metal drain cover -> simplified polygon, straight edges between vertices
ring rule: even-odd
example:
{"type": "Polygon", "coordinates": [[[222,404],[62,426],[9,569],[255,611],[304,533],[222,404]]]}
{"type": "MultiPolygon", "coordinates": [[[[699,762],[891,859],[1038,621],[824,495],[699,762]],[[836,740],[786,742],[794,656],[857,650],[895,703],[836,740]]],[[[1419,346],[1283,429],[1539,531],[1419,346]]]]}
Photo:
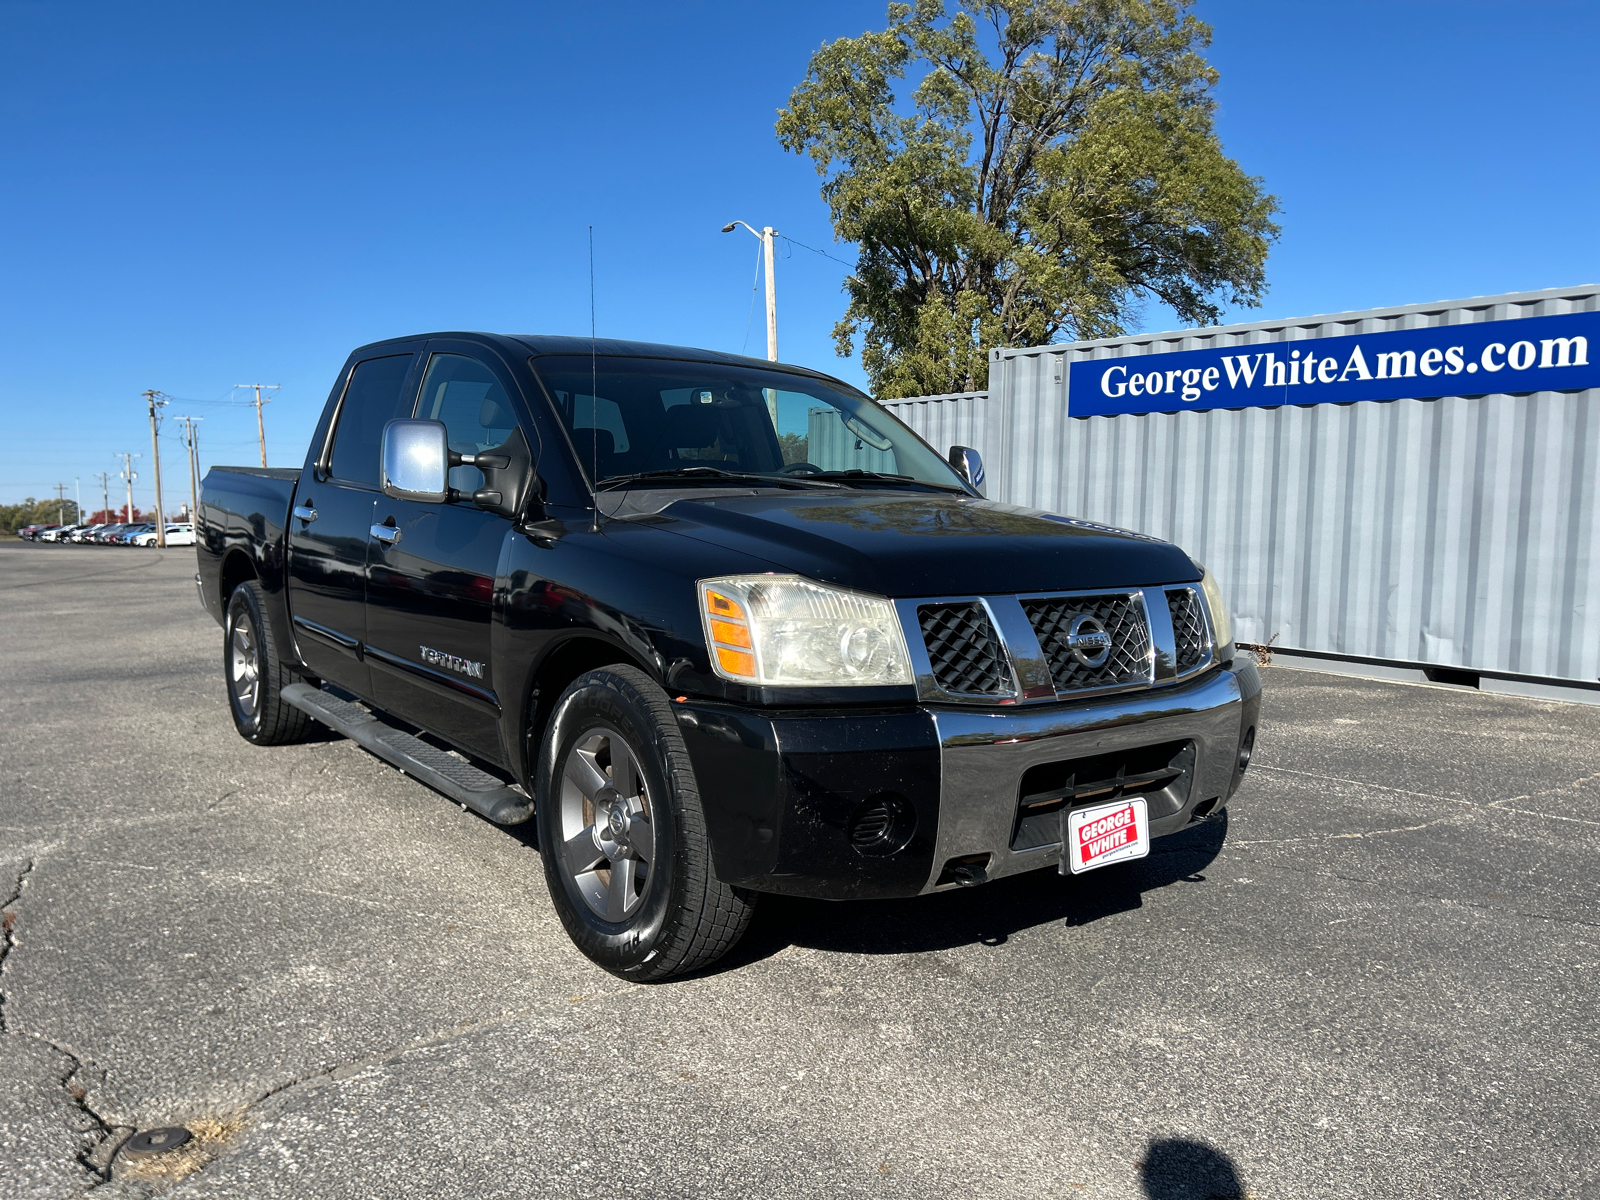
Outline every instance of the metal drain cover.
{"type": "Polygon", "coordinates": [[[139,1132],[132,1136],[121,1150],[121,1154],[133,1157],[147,1157],[161,1154],[179,1147],[191,1140],[191,1133],[183,1127],[162,1127],[139,1132]]]}

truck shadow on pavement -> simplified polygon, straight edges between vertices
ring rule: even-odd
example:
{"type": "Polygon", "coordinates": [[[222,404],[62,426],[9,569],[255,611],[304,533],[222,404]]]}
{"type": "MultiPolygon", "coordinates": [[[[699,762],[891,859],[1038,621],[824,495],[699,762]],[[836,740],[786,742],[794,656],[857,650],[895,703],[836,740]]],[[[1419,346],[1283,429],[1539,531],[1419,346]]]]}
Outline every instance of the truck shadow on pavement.
{"type": "Polygon", "coordinates": [[[1111,915],[1139,909],[1144,893],[1171,886],[1205,883],[1204,870],[1220,853],[1227,832],[1227,812],[1154,842],[1148,858],[1065,879],[1052,867],[974,887],[907,899],[836,902],[768,895],[761,898],[749,931],[734,950],[707,973],[715,974],[767,958],[790,945],[859,954],[915,954],[974,944],[1001,945],[1020,930],[1061,921],[1070,926],[1083,926],[1111,915]]]}

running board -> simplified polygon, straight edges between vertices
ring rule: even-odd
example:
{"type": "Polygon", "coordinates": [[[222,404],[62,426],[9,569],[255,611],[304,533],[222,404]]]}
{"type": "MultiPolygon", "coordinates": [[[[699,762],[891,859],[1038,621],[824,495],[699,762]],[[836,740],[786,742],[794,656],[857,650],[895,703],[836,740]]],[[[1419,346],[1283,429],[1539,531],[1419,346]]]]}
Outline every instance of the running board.
{"type": "Polygon", "coordinates": [[[302,682],[284,686],[280,694],[284,701],[448,797],[501,826],[527,821],[534,811],[533,800],[500,779],[412,735],[390,725],[362,707],[302,682]]]}

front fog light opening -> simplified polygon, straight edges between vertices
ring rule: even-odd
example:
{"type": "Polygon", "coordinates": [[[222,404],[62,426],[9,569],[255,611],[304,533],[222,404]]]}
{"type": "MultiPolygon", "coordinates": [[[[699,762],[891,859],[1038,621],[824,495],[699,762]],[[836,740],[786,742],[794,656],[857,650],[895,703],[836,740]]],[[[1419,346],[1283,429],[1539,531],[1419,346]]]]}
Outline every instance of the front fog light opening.
{"type": "Polygon", "coordinates": [[[878,793],[859,804],[847,822],[846,830],[852,847],[861,854],[873,857],[882,857],[896,853],[908,844],[916,829],[916,812],[906,797],[893,793],[878,793]]]}
{"type": "Polygon", "coordinates": [[[1241,742],[1238,753],[1236,769],[1236,774],[1242,777],[1248,769],[1251,760],[1256,734],[1255,728],[1251,727],[1247,732],[1241,742]]]}

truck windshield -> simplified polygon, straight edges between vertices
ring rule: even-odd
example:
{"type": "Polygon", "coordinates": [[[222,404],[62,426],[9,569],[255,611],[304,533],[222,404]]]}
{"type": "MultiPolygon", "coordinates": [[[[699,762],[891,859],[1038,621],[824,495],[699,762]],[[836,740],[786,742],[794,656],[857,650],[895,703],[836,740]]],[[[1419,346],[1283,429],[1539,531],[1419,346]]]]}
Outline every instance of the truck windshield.
{"type": "Polygon", "coordinates": [[[956,471],[903,425],[870,400],[804,376],[740,366],[656,359],[548,355],[533,360],[586,471],[598,487],[671,485],[675,481],[700,486],[722,480],[749,484],[755,476],[787,483],[811,479],[836,486],[929,488],[966,491],[956,471]]]}

